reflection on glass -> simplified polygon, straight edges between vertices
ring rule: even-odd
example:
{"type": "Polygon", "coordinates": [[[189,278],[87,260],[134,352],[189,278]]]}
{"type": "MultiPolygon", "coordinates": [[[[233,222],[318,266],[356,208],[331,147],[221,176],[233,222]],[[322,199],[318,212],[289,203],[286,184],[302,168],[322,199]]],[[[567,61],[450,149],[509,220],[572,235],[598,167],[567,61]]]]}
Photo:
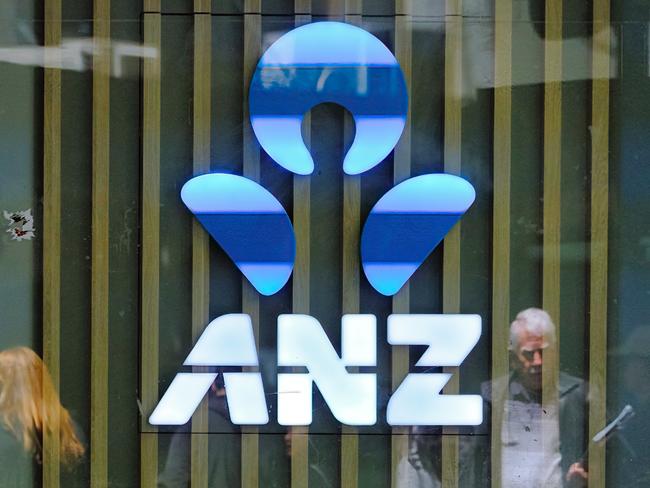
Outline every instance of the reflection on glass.
{"type": "Polygon", "coordinates": [[[17,347],[0,352],[0,486],[32,486],[32,479],[38,479],[43,456],[43,435],[46,431],[51,433],[58,428],[60,441],[60,459],[65,468],[72,468],[84,454],[85,449],[79,438],[78,430],[66,409],[61,405],[48,371],[38,355],[26,347],[17,347]]]}
{"type": "MultiPolygon", "coordinates": [[[[613,433],[608,435],[608,444],[611,448],[608,453],[616,454],[617,469],[621,486],[630,487],[641,487],[650,486],[650,453],[648,449],[648,440],[650,436],[650,425],[648,421],[648,412],[650,408],[650,390],[648,386],[650,379],[650,326],[638,326],[631,331],[624,340],[621,347],[613,351],[614,357],[623,364],[621,392],[618,396],[617,408],[624,404],[629,405],[635,413],[631,418],[624,419],[624,424],[613,433]]],[[[626,406],[620,412],[625,412],[626,406]]]]}
{"type": "Polygon", "coordinates": [[[313,441],[313,437],[309,437],[306,430],[301,427],[289,427],[283,438],[285,448],[285,452],[288,458],[292,457],[294,448],[293,443],[298,442],[307,443],[307,451],[309,452],[308,467],[307,465],[308,472],[307,477],[314,486],[318,486],[326,488],[335,488],[337,486],[337,480],[330,478],[322,467],[326,460],[328,454],[320,450],[318,446],[313,441]]]}
{"type": "MultiPolygon", "coordinates": [[[[485,436],[479,435],[460,437],[461,476],[469,486],[480,486],[482,481],[497,476],[502,487],[543,487],[584,486],[588,477],[587,467],[584,459],[586,447],[581,423],[586,407],[586,386],[583,380],[562,372],[557,375],[552,374],[553,365],[551,358],[556,346],[555,327],[548,313],[540,309],[530,308],[519,313],[510,328],[511,372],[508,377],[498,378],[481,384],[481,392],[484,402],[484,423],[474,434],[487,434],[490,420],[497,423],[500,439],[501,473],[490,473],[489,451],[484,448],[485,436]]],[[[419,428],[412,431],[410,452],[407,460],[402,460],[400,470],[403,486],[440,487],[439,471],[436,461],[441,445],[440,432],[419,428]]]]}
{"type": "MultiPolygon", "coordinates": [[[[511,372],[509,378],[498,378],[484,385],[483,394],[489,409],[492,405],[490,401],[499,397],[503,398],[503,414],[501,418],[501,476],[503,486],[562,486],[566,481],[579,485],[579,480],[586,480],[587,475],[581,460],[584,449],[582,431],[580,420],[585,410],[586,393],[584,381],[562,372],[545,379],[543,372],[546,352],[553,353],[556,346],[554,325],[548,313],[540,309],[530,308],[519,313],[510,328],[511,372]],[[548,388],[544,388],[544,381],[550,381],[548,388]]],[[[547,363],[546,367],[552,369],[555,365],[547,363]]]]}
{"type": "Polygon", "coordinates": [[[168,488],[190,486],[191,476],[191,444],[193,435],[205,435],[209,432],[220,432],[220,434],[209,436],[208,449],[208,486],[240,486],[240,464],[239,459],[240,443],[239,436],[228,435],[228,433],[238,433],[239,429],[230,422],[223,380],[223,374],[219,374],[216,381],[212,385],[208,394],[208,414],[209,420],[207,432],[190,432],[190,424],[184,425],[173,434],[163,471],[159,475],[158,486],[168,488]]]}

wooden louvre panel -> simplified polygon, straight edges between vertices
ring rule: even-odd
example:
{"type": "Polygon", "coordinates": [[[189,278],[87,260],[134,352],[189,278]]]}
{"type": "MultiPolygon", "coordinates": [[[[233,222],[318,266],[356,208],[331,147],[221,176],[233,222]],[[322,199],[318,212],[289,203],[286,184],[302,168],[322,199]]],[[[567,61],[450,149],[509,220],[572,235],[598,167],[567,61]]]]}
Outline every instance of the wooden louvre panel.
{"type": "MultiPolygon", "coordinates": [[[[445,94],[444,117],[444,169],[446,173],[460,176],[461,170],[462,124],[462,67],[463,9],[462,0],[447,0],[446,5],[445,32],[445,94]]],[[[443,313],[448,314],[460,313],[461,287],[461,223],[459,221],[444,239],[443,258],[443,313]]],[[[459,444],[456,429],[447,428],[442,439],[442,488],[458,488],[458,480],[459,444]]],[[[444,394],[458,394],[460,382],[459,367],[447,367],[444,371],[453,375],[443,391],[444,394]]]]}
{"type": "MultiPolygon", "coordinates": [[[[194,0],[194,16],[193,117],[193,175],[206,174],[210,169],[211,127],[211,57],[212,21],[210,13],[210,2],[203,0],[194,0]]],[[[210,273],[209,236],[197,220],[192,219],[192,343],[196,341],[209,321],[210,273]]],[[[206,434],[209,430],[208,396],[206,395],[193,415],[191,422],[192,435],[190,445],[190,480],[193,487],[207,488],[209,481],[209,438],[206,434]]],[[[198,372],[204,371],[199,367],[193,367],[193,371],[198,372]]]]}
{"type": "MultiPolygon", "coordinates": [[[[588,432],[590,439],[606,425],[607,387],[608,262],[609,248],[609,198],[610,76],[611,51],[610,0],[594,0],[593,7],[592,69],[591,116],[591,228],[589,282],[589,379],[590,391],[588,432]]],[[[604,488],[606,484],[606,452],[605,445],[590,444],[588,453],[589,467],[589,476],[588,483],[590,488],[604,488]]]]}
{"type": "MultiPolygon", "coordinates": [[[[261,0],[246,0],[244,7],[244,20],[243,105],[243,170],[244,176],[257,182],[261,180],[260,151],[249,121],[248,102],[249,84],[261,53],[261,38],[262,34],[261,15],[261,0]]],[[[241,448],[241,479],[243,488],[257,488],[259,484],[259,432],[257,427],[246,427],[242,429],[241,448]]],[[[251,317],[257,349],[259,350],[260,297],[258,293],[244,277],[242,283],[242,311],[251,317]]]]}
{"type": "Polygon", "coordinates": [[[144,26],[144,44],[156,48],[157,57],[144,59],[143,79],[142,144],[142,217],[141,302],[142,326],[141,349],[141,399],[142,405],[140,478],[142,488],[152,488],[157,486],[158,472],[158,439],[157,430],[148,424],[147,419],[158,401],[159,361],[159,293],[160,271],[160,152],[161,100],[161,17],[159,0],[145,0],[145,12],[143,20],[144,26]]]}
{"type": "Polygon", "coordinates": [[[109,343],[109,216],[110,106],[110,83],[111,59],[109,55],[110,45],[110,0],[94,0],[93,39],[94,48],[93,61],[92,128],[92,252],[91,319],[92,336],[91,351],[91,437],[90,441],[91,469],[91,486],[99,487],[108,485],[108,393],[109,343]]]}
{"type": "MultiPolygon", "coordinates": [[[[512,131],[512,37],[513,31],[512,16],[513,0],[496,0],[495,10],[494,115],[493,155],[494,159],[493,179],[494,183],[493,220],[493,248],[492,261],[493,265],[492,288],[492,379],[509,377],[509,334],[508,325],[510,321],[510,242],[512,131]]],[[[490,442],[491,464],[491,486],[496,488],[501,486],[501,433],[504,407],[503,398],[492,398],[492,418],[483,420],[491,422],[490,442]]]]}
{"type": "MultiPolygon", "coordinates": [[[[310,223],[311,215],[311,176],[293,175],[293,220],[296,243],[296,256],[293,274],[293,313],[310,314],[310,291],[311,229],[310,223]]],[[[291,470],[290,479],[292,488],[308,488],[309,482],[309,429],[305,427],[291,427],[291,470]]],[[[294,0],[294,18],[296,27],[311,22],[312,0],[294,0]]],[[[306,129],[303,133],[307,147],[311,148],[311,115],[306,113],[302,124],[306,129]]]]}
{"type": "MultiPolygon", "coordinates": [[[[404,75],[408,93],[411,93],[412,63],[412,28],[411,5],[410,0],[395,0],[395,55],[404,75]]],[[[409,105],[404,131],[399,142],[394,150],[394,184],[398,184],[410,177],[411,173],[411,108],[409,105]]],[[[400,461],[408,456],[408,447],[409,437],[407,428],[397,427],[392,429],[391,452],[391,487],[400,486],[398,467],[400,461]]],[[[409,372],[409,346],[392,346],[392,386],[393,392],[409,372]]],[[[392,313],[409,313],[410,307],[410,286],[407,282],[403,287],[393,298],[392,313]]]]}
{"type": "MultiPolygon", "coordinates": [[[[44,70],[44,121],[43,162],[44,195],[43,266],[43,355],[44,363],[51,376],[54,387],[58,392],[60,384],[61,280],[61,69],[49,67],[44,70]]],[[[52,421],[52,429],[44,431],[43,440],[43,482],[45,486],[57,488],[60,484],[60,445],[58,436],[60,419],[55,417],[52,421]]],[[[45,46],[59,46],[61,42],[61,17],[62,11],[61,0],[45,0],[44,5],[45,26],[44,24],[45,46]]],[[[56,67],[61,59],[54,58],[51,63],[56,67]]],[[[54,400],[45,398],[46,402],[54,400]]]]}

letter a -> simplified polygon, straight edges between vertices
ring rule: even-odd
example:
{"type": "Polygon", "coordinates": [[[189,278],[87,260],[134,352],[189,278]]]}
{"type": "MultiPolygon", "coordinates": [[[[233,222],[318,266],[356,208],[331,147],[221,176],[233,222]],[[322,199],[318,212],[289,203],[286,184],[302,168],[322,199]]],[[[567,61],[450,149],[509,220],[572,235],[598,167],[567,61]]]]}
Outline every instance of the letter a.
{"type": "MultiPolygon", "coordinates": [[[[183,364],[189,366],[221,367],[226,366],[259,366],[250,316],[243,314],[227,314],[213,320],[206,328],[183,364]]],[[[153,425],[181,425],[187,423],[217,377],[219,373],[178,373],[149,418],[149,423],[153,425]]],[[[262,425],[268,423],[268,412],[263,389],[261,374],[257,372],[245,372],[241,373],[224,373],[224,380],[229,411],[232,423],[240,425],[262,425]]]]}

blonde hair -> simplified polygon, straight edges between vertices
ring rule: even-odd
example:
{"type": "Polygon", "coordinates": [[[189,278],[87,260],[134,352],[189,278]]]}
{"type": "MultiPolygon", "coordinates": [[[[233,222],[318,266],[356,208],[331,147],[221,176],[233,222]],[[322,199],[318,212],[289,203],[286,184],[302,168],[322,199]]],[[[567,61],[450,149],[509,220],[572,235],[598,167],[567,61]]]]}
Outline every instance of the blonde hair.
{"type": "Polygon", "coordinates": [[[56,430],[58,426],[58,436],[60,440],[60,460],[65,465],[70,465],[79,459],[84,453],[84,448],[77,436],[69,413],[61,404],[48,371],[41,359],[34,351],[25,347],[17,347],[0,352],[0,421],[22,444],[26,452],[30,452],[40,462],[42,454],[42,438],[45,433],[57,437],[56,430]]]}

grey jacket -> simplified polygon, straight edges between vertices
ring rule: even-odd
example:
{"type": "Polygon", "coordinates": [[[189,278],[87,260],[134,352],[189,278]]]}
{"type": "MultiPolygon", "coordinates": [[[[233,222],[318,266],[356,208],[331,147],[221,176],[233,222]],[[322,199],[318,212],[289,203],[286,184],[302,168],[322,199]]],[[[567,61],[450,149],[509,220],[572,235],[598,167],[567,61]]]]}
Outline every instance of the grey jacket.
{"type": "MultiPolygon", "coordinates": [[[[491,449],[491,429],[493,404],[503,405],[506,399],[512,397],[511,386],[515,378],[510,376],[481,384],[484,410],[484,420],[482,425],[470,431],[461,431],[459,442],[459,466],[460,486],[475,487],[490,486],[492,454],[491,449]]],[[[574,488],[584,486],[581,481],[574,480],[570,483],[566,482],[565,476],[571,464],[581,461],[586,445],[586,392],[585,383],[580,379],[567,374],[560,373],[558,389],[559,430],[561,486],[574,488]]],[[[441,429],[429,428],[414,429],[410,438],[411,445],[407,469],[413,472],[411,478],[419,481],[411,482],[407,485],[422,488],[441,486],[439,476],[441,468],[440,459],[441,429]]],[[[495,421],[502,423],[502,416],[495,415],[495,421]]],[[[540,480],[539,485],[527,484],[527,486],[542,486],[544,481],[540,480]]]]}
{"type": "MultiPolygon", "coordinates": [[[[569,468],[573,463],[582,461],[586,447],[586,419],[587,399],[585,381],[564,373],[560,373],[558,388],[559,431],[562,480],[563,486],[583,486],[580,482],[573,480],[570,484],[564,479],[569,468]]],[[[512,375],[483,383],[480,390],[484,401],[484,421],[481,427],[466,443],[465,449],[461,448],[461,456],[468,456],[462,464],[466,466],[474,465],[466,475],[466,486],[481,486],[481,480],[491,479],[491,455],[490,437],[492,421],[502,422],[503,417],[497,413],[493,416],[493,403],[501,405],[512,396],[511,387],[516,377],[512,375]]]]}

